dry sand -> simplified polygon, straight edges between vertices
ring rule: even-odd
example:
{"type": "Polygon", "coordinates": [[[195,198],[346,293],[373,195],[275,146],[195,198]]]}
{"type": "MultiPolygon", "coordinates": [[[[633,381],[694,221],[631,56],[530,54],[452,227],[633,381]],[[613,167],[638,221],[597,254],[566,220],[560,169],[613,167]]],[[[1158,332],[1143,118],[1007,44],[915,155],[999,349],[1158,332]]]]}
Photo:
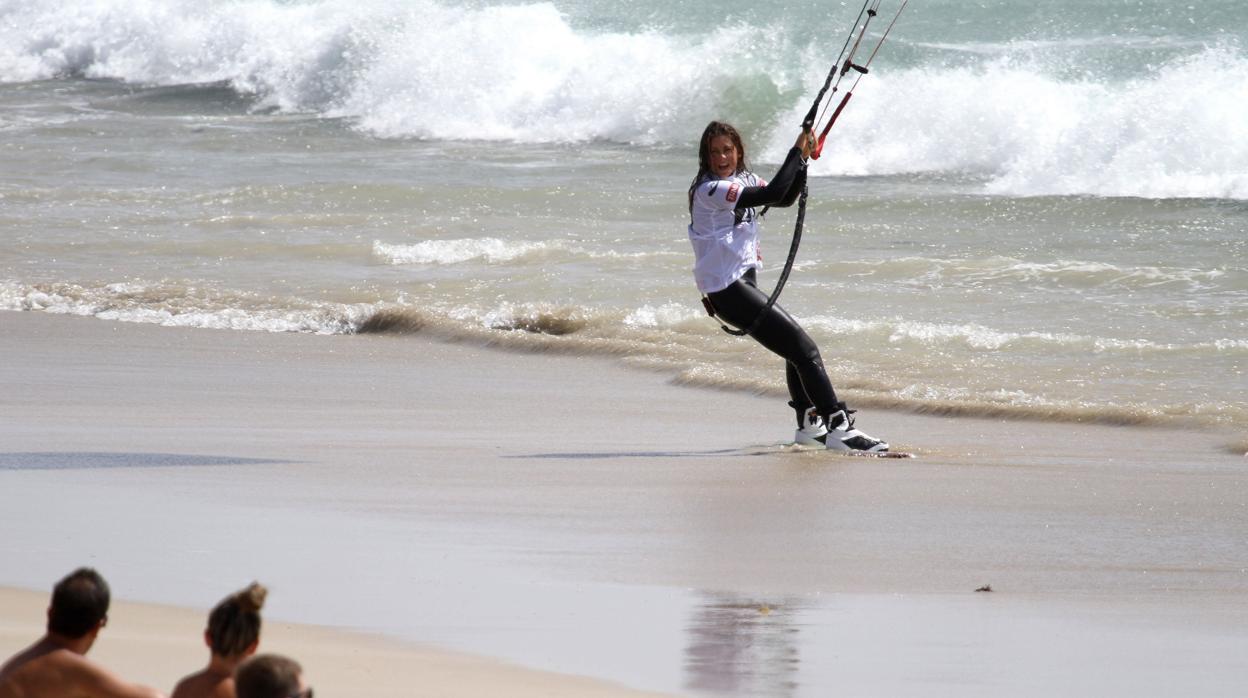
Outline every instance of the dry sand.
{"type": "MultiPolygon", "coordinates": [[[[523,695],[510,687],[531,679],[536,695],[609,695],[626,689],[573,677],[580,674],[644,690],[741,696],[904,695],[1243,695],[1248,675],[1248,460],[1225,449],[1227,435],[870,413],[860,415],[863,427],[921,455],[916,461],[852,459],[779,447],[791,432],[789,408],[768,398],[671,386],[662,375],[627,369],[605,359],[515,354],[412,337],[325,337],[167,328],[0,311],[0,584],[41,591],[77,564],[95,565],[110,579],[117,597],[195,609],[124,607],[135,623],[111,627],[98,656],[161,688],[198,666],[201,615],[224,594],[256,578],[272,586],[266,647],[305,656],[320,691],[358,696],[361,675],[370,695],[523,695]],[[144,657],[154,642],[177,654],[145,666],[144,657]],[[385,637],[453,650],[414,650],[385,637]],[[288,621],[340,629],[296,630],[288,621]]],[[[33,639],[46,591],[35,597],[5,594],[0,653],[33,639]],[[18,609],[37,601],[32,621],[18,609]]]]}
{"type": "MultiPolygon", "coordinates": [[[[478,696],[636,698],[661,695],[634,691],[599,680],[536,671],[467,655],[416,647],[385,639],[320,627],[269,621],[263,627],[263,651],[297,657],[317,695],[400,697],[421,696],[469,697],[478,696]]],[[[150,685],[168,694],[180,678],[203,667],[209,657],[201,639],[207,614],[174,607],[118,601],[111,607],[110,622],[88,655],[125,678],[150,685]]],[[[0,589],[0,651],[5,657],[35,640],[45,619],[49,593],[0,589]]]]}

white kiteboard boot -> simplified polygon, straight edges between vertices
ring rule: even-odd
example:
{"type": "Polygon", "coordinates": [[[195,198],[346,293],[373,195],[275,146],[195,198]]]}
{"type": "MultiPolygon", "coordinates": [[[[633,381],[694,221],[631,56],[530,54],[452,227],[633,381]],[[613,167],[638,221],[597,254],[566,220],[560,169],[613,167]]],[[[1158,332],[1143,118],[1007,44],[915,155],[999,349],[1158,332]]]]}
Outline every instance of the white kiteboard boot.
{"type": "Polygon", "coordinates": [[[799,408],[798,413],[799,428],[795,431],[794,443],[803,446],[824,446],[828,430],[823,419],[814,407],[810,407],[803,410],[799,408]]]}
{"type": "Polygon", "coordinates": [[[889,449],[888,443],[870,436],[855,427],[851,415],[856,411],[845,408],[844,403],[840,403],[837,411],[832,413],[827,419],[827,433],[825,439],[826,449],[846,452],[853,451],[868,453],[886,453],[889,449]]]}

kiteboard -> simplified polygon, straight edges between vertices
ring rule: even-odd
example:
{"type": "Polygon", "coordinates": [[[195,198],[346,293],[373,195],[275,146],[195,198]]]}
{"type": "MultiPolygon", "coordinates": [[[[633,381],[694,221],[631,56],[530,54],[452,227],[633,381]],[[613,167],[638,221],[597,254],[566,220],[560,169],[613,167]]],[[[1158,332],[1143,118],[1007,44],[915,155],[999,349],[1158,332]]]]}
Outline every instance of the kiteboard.
{"type": "Polygon", "coordinates": [[[817,445],[807,445],[794,442],[783,446],[788,450],[805,452],[810,451],[820,451],[839,456],[866,458],[901,459],[911,459],[918,458],[914,452],[893,450],[880,452],[873,452],[849,449],[843,450],[828,449],[821,444],[817,445]]]}
{"type": "Polygon", "coordinates": [[[854,457],[875,458],[908,459],[917,458],[915,454],[903,451],[893,451],[873,452],[853,450],[847,451],[832,451],[838,455],[854,457]]]}

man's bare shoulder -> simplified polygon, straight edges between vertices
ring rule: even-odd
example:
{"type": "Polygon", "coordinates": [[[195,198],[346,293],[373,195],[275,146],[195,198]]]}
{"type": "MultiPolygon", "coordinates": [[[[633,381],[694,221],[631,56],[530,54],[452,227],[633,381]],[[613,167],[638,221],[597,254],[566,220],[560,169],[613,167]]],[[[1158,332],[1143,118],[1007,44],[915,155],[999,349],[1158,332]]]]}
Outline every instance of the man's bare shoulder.
{"type": "Polygon", "coordinates": [[[125,682],[111,672],[78,653],[62,648],[48,649],[35,646],[14,657],[0,672],[0,698],[76,698],[80,696],[119,698],[159,698],[161,694],[149,688],[125,682]]]}
{"type": "Polygon", "coordinates": [[[59,696],[69,697],[82,694],[78,683],[89,671],[84,665],[89,661],[81,655],[66,649],[47,647],[36,644],[14,657],[0,669],[0,698],[37,698],[59,696]]]}

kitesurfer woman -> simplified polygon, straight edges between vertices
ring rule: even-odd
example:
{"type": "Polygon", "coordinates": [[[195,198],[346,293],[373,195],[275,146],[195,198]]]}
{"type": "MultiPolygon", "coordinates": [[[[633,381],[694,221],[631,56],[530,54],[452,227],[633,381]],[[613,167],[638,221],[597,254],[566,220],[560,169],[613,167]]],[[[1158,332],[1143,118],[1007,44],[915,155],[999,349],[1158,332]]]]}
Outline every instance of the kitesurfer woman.
{"type": "Polygon", "coordinates": [[[806,161],[816,140],[811,132],[802,132],[771,183],[748,171],[744,144],[738,131],[729,124],[713,121],[704,129],[699,146],[699,169],[687,193],[691,218],[688,233],[695,252],[694,277],[709,310],[720,319],[748,333],[764,347],[786,359],[786,381],[798,422],[795,441],[805,445],[824,444],[829,450],[886,452],[889,445],[854,428],[853,411],[837,398],[815,343],[790,315],[777,304],[767,308],[768,296],[756,286],[756,271],[760,266],[756,206],[791,206],[806,184],[806,161]]]}

